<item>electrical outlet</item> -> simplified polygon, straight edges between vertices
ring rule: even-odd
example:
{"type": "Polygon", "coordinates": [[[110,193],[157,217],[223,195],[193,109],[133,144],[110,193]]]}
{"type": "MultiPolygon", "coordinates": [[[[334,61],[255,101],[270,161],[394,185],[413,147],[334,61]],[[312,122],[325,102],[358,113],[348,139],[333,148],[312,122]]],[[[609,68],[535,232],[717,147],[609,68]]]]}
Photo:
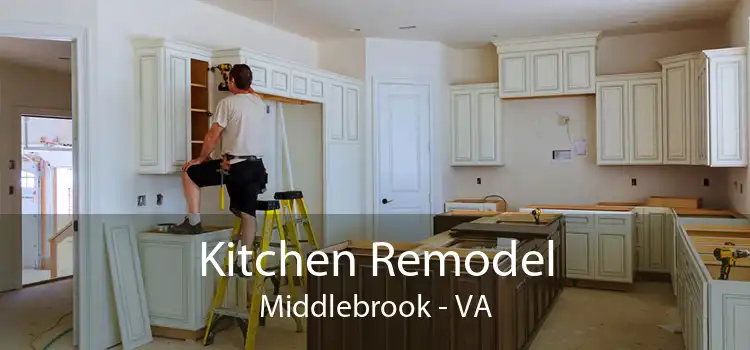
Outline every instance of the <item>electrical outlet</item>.
{"type": "Polygon", "coordinates": [[[139,195],[137,204],[140,208],[140,206],[145,206],[146,204],[146,195],[139,195]]]}
{"type": "Polygon", "coordinates": [[[156,195],[156,204],[157,206],[161,206],[163,202],[163,195],[160,193],[156,195]]]}
{"type": "Polygon", "coordinates": [[[704,178],[703,183],[704,186],[708,187],[710,186],[710,182],[708,178],[704,178]]]}
{"type": "Polygon", "coordinates": [[[558,113],[558,121],[559,125],[564,125],[568,124],[568,123],[570,119],[568,116],[560,115],[558,113]]]}
{"type": "Polygon", "coordinates": [[[636,178],[632,178],[631,181],[631,185],[633,186],[637,186],[637,180],[636,178]]]}
{"type": "Polygon", "coordinates": [[[476,184],[481,184],[481,178],[479,177],[477,178],[476,179],[476,184]]]}

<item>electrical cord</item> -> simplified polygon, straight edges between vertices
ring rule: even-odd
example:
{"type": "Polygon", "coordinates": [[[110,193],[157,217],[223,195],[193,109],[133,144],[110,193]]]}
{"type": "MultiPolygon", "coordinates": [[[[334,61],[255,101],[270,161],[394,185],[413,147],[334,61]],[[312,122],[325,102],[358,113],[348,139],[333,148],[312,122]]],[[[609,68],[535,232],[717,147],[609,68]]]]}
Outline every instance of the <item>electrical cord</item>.
{"type": "MultiPolygon", "coordinates": [[[[45,330],[39,334],[33,337],[30,342],[29,345],[33,350],[37,350],[33,343],[40,337],[58,326],[62,321],[66,317],[72,315],[72,311],[60,316],[54,325],[45,330]]],[[[42,349],[47,349],[52,343],[60,338],[72,330],[72,327],[57,336],[42,349]]]]}

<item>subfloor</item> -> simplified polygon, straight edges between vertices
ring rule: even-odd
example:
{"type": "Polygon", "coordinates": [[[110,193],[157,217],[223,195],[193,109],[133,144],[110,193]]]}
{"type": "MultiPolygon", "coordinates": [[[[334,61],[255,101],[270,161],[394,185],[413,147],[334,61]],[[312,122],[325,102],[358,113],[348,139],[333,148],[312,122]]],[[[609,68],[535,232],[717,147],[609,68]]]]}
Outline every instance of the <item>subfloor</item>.
{"type": "MultiPolygon", "coordinates": [[[[554,307],[529,350],[556,349],[643,349],[659,349],[663,350],[684,349],[681,336],[668,332],[658,326],[678,323],[679,319],[670,285],[666,283],[639,282],[631,293],[572,288],[566,288],[554,307]]],[[[72,279],[26,288],[20,291],[0,294],[0,336],[5,349],[41,349],[58,334],[72,325],[72,317],[68,314],[72,308],[72,279]],[[62,315],[59,325],[53,327],[62,315]],[[34,348],[29,346],[33,339],[34,348]]],[[[259,330],[257,349],[278,349],[282,350],[305,349],[305,333],[294,333],[294,322],[289,319],[270,320],[266,327],[259,330]]],[[[242,334],[234,327],[217,335],[216,341],[210,348],[218,350],[238,350],[242,348],[242,334]]],[[[206,349],[198,342],[157,338],[153,342],[141,348],[145,350],[190,349],[206,349]]],[[[72,349],[72,335],[68,333],[48,349],[72,349]]]]}

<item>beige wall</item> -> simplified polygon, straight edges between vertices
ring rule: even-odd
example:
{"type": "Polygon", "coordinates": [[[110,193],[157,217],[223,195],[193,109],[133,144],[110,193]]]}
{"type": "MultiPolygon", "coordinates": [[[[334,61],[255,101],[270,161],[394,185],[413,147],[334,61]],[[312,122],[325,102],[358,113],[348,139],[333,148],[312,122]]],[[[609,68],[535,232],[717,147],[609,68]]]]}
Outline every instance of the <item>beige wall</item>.
{"type": "MultiPolygon", "coordinates": [[[[746,191],[746,187],[750,182],[750,173],[747,168],[737,168],[728,170],[728,194],[733,208],[738,211],[746,215],[750,214],[750,205],[746,191]],[[739,193],[741,185],[743,192],[739,193]]],[[[748,17],[750,17],[750,0],[740,0],[738,3],[727,24],[727,29],[729,41],[732,46],[748,46],[748,33],[749,29],[748,22],[748,17]]]]}
{"type": "MultiPolygon", "coordinates": [[[[491,194],[500,194],[508,200],[510,209],[534,203],[567,204],[591,204],[600,201],[639,201],[651,195],[702,196],[706,207],[727,207],[727,170],[696,167],[659,166],[619,166],[601,167],[596,165],[595,146],[595,97],[580,97],[503,101],[505,166],[488,168],[470,167],[455,167],[449,176],[452,189],[448,190],[450,198],[481,197],[491,194]],[[570,117],[570,139],[586,139],[588,144],[587,156],[578,156],[570,163],[552,163],[551,156],[553,149],[568,148],[568,138],[565,128],[557,124],[558,113],[570,117]],[[710,187],[703,187],[703,178],[709,178],[710,187]],[[637,186],[631,186],[631,178],[637,179],[637,186]],[[477,177],[482,179],[481,186],[476,183],[477,177]]],[[[723,30],[714,28],[705,30],[689,30],[602,38],[598,54],[598,74],[631,73],[659,71],[658,58],[699,50],[724,46],[728,39],[723,30]]],[[[497,82],[497,58],[492,46],[476,50],[450,51],[451,64],[450,84],[497,82]]]]}

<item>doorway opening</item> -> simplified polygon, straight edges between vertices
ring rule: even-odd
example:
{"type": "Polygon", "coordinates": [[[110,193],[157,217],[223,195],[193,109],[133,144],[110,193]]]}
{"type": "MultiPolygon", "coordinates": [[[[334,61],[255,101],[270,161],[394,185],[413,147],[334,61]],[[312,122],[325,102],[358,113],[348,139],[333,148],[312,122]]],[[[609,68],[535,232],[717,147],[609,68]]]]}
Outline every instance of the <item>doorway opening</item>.
{"type": "Polygon", "coordinates": [[[22,163],[20,177],[22,219],[21,224],[22,237],[23,285],[28,286],[55,279],[73,276],[74,251],[73,246],[73,127],[71,118],[62,116],[21,115],[21,155],[22,163]]]}

